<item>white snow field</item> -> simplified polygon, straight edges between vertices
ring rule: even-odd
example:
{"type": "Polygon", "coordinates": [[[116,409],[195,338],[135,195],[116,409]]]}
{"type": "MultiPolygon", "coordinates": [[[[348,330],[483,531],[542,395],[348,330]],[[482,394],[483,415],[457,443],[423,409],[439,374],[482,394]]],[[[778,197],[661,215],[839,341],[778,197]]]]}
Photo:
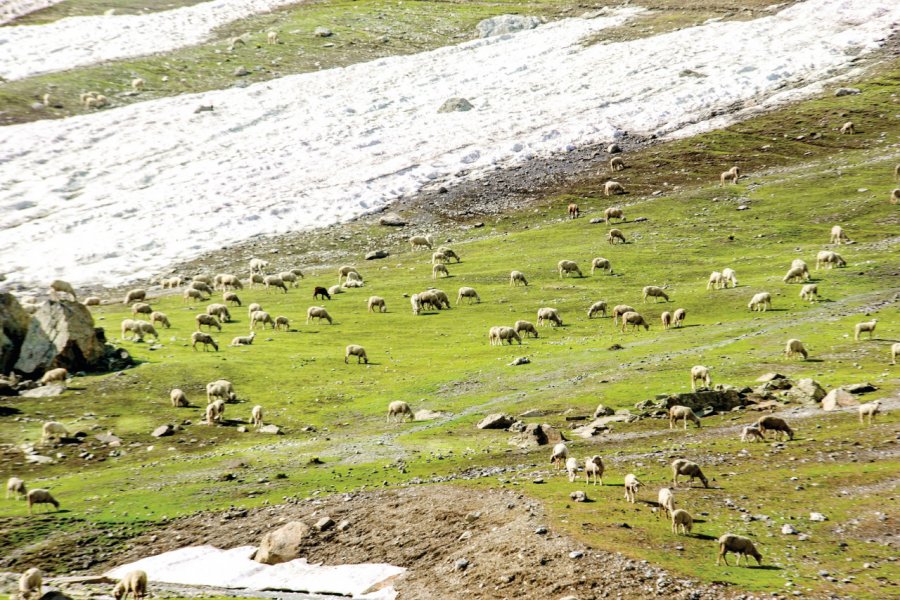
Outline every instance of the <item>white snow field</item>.
{"type": "Polygon", "coordinates": [[[48,24],[0,28],[0,76],[12,80],[113,60],[129,58],[170,51],[205,41],[214,29],[231,22],[298,2],[301,0],[214,0],[172,10],[138,15],[108,15],[69,17],[48,24]]]}
{"type": "Polygon", "coordinates": [[[900,2],[889,0],[808,0],[769,17],[743,22],[718,22],[635,41],[583,47],[579,41],[589,34],[624,21],[629,11],[594,20],[568,19],[509,36],[487,38],[416,55],[389,58],[343,68],[292,76],[247,87],[151,101],[79,117],[4,127],[0,136],[0,266],[11,285],[41,286],[58,277],[79,284],[117,285],[158,274],[174,263],[259,234],[274,234],[335,223],[378,209],[429,184],[451,185],[530,158],[613,140],[619,133],[674,135],[700,132],[723,123],[709,115],[739,102],[757,103],[810,93],[814,82],[846,72],[855,57],[878,47],[900,20],[900,2]],[[475,107],[469,112],[437,113],[445,99],[457,96],[468,98],[475,107]],[[193,112],[200,105],[215,105],[215,112],[193,112]],[[681,75],[688,68],[703,77],[681,75]]]}
{"type": "Polygon", "coordinates": [[[17,18],[25,15],[48,7],[64,0],[0,0],[0,25],[12,22],[17,18]]]}

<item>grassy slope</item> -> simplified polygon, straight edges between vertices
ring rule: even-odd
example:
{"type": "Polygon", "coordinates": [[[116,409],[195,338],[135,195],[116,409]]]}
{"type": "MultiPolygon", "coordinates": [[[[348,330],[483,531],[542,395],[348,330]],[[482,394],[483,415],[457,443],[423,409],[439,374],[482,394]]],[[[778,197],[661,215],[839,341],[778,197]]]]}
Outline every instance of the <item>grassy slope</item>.
{"type": "MultiPolygon", "coordinates": [[[[236,504],[247,505],[450,473],[473,465],[543,463],[546,453],[523,454],[506,445],[507,433],[476,431],[472,425],[485,413],[541,407],[590,412],[599,401],[620,409],[659,393],[687,390],[690,365],[712,366],[715,381],[744,385],[767,370],[817,378],[825,387],[868,380],[880,385],[879,396],[896,395],[900,384],[888,360],[889,340],[900,340],[896,306],[880,309],[877,340],[854,343],[851,330],[865,309],[896,294],[896,246],[881,243],[897,233],[897,212],[886,201],[895,162],[897,67],[865,84],[863,96],[817,100],[701,137],[656,147],[626,159],[634,166],[619,177],[633,193],[616,201],[627,204],[626,246],[607,246],[604,226],[561,219],[566,201],[574,196],[591,218],[611,203],[593,194],[596,180],[574,185],[539,208],[501,218],[484,229],[449,233],[463,260],[439,286],[452,294],[462,284],[476,287],[485,302],[414,318],[403,295],[431,285],[428,256],[398,247],[387,261],[359,264],[368,286],[326,301],[336,325],[304,325],[312,285],[332,285],[334,268],[311,268],[300,289],[283,295],[244,290],[244,302],[260,301],[270,313],[289,315],[296,331],[265,333],[252,348],[193,353],[186,344],[198,306],[186,307],[175,297],[154,303],[174,321],[158,351],[146,344],[124,343],[144,364],[123,374],[75,379],[70,392],[57,400],[15,400],[23,417],[0,422],[0,439],[18,444],[37,440],[41,421],[52,418],[86,430],[112,430],[126,438],[125,455],[85,465],[69,447],[62,465],[31,468],[4,462],[4,471],[52,488],[69,512],[27,520],[22,503],[0,503],[5,535],[0,554],[92,526],[115,535],[96,544],[111,544],[164,518],[236,504]],[[153,440],[148,433],[159,423],[201,420],[204,383],[221,376],[234,381],[243,403],[227,406],[227,417],[247,419],[251,405],[263,404],[268,420],[286,428],[283,439],[236,433],[234,427],[189,426],[172,438],[153,440]],[[841,223],[857,244],[840,248],[850,268],[813,273],[826,302],[809,306],[798,299],[799,285],[783,285],[781,277],[795,256],[812,264],[833,223],[841,223]],[[485,337],[488,326],[533,318],[540,306],[558,306],[567,324],[519,347],[490,348],[485,337]],[[596,299],[635,305],[652,322],[651,332],[621,334],[608,319],[586,320],[585,309],[596,299]],[[386,403],[398,399],[454,415],[446,420],[403,426],[383,423],[386,403]],[[594,255],[610,258],[617,275],[558,280],[554,268],[558,259],[573,259],[586,268],[594,255]],[[736,157],[752,176],[725,190],[701,183],[736,157]],[[706,292],[707,274],[732,265],[742,283],[738,289],[706,292]],[[788,337],[800,337],[818,362],[784,361],[780,351],[788,337]],[[641,286],[670,284],[672,304],[640,305],[641,286]],[[687,328],[662,332],[657,323],[661,310],[688,309],[687,328]],[[758,315],[745,310],[748,297],[762,289],[773,293],[776,311],[758,315]],[[342,363],[342,350],[348,342],[365,345],[373,362],[368,367],[342,363]],[[168,407],[168,389],[182,387],[197,407],[177,410],[168,407]],[[387,298],[389,314],[366,314],[364,301],[371,293],[387,298]],[[850,114],[864,133],[849,139],[831,132],[850,114]],[[510,289],[505,278],[512,267],[525,271],[533,285],[510,289]],[[505,364],[525,354],[533,364],[514,368],[505,364]],[[814,130],[826,133],[823,140],[793,139],[814,130]],[[680,189],[654,198],[637,195],[676,186],[680,189]],[[236,481],[215,483],[223,472],[238,472],[236,481]],[[737,212],[735,206],[750,199],[751,211],[737,212]],[[311,456],[322,457],[324,466],[306,465],[311,456]],[[311,423],[319,432],[299,431],[311,423]],[[616,342],[625,350],[607,351],[616,342]]],[[[676,541],[647,511],[637,512],[620,501],[621,487],[597,491],[602,503],[566,508],[569,485],[560,478],[527,491],[546,500],[567,528],[598,547],[621,550],[701,578],[731,582],[752,590],[781,589],[786,578],[818,594],[833,590],[878,598],[890,589],[887,545],[833,532],[838,524],[851,531],[872,527],[892,489],[858,494],[859,486],[874,486],[897,473],[896,453],[876,463],[865,462],[872,449],[889,452],[898,417],[888,414],[874,435],[856,430],[852,417],[834,415],[800,425],[800,439],[781,452],[761,444],[742,457],[731,433],[641,436],[613,443],[573,443],[576,456],[598,452],[609,457],[611,484],[632,470],[649,484],[648,499],[669,475],[665,463],[683,452],[707,464],[723,490],[687,492],[681,502],[694,513],[709,512],[696,531],[714,537],[729,529],[752,533],[780,570],[714,568],[712,542],[697,538],[676,541]],[[818,508],[830,516],[830,523],[796,525],[814,536],[805,543],[780,535],[780,519],[799,518],[818,508]],[[774,518],[779,527],[740,523],[723,499],[774,518]],[[839,451],[834,464],[819,449],[844,450],[857,441],[864,456],[859,465],[839,451]],[[850,567],[857,580],[836,586],[815,575],[820,568],[846,575],[850,567]],[[790,475],[810,484],[795,497],[790,475]],[[841,523],[852,512],[861,516],[861,525],[841,523]],[[884,565],[871,571],[859,568],[864,561],[884,565]],[[609,527],[625,520],[632,530],[609,527]]],[[[95,311],[113,338],[125,311],[114,304],[95,311]]],[[[220,341],[247,331],[247,313],[237,308],[220,341]]],[[[722,416],[704,420],[707,428],[749,422],[755,415],[722,416]]],[[[616,431],[640,433],[664,427],[659,421],[645,421],[616,431]]],[[[278,266],[305,265],[283,254],[278,266]]]]}

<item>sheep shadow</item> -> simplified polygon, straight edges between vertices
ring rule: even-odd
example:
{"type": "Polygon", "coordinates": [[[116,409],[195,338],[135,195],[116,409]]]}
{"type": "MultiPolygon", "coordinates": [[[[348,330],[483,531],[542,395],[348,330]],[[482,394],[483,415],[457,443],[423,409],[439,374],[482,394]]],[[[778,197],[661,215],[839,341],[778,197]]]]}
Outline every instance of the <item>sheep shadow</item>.
{"type": "Polygon", "coordinates": [[[671,329],[676,329],[674,330],[689,328],[699,327],[702,325],[698,324],[691,324],[689,325],[683,325],[676,327],[671,327],[671,329]]]}
{"type": "Polygon", "coordinates": [[[2,417],[20,414],[23,412],[19,409],[14,407],[0,406],[0,417],[2,417]]]}
{"type": "Polygon", "coordinates": [[[758,570],[769,570],[780,571],[783,569],[775,565],[747,565],[747,568],[758,570]]]}
{"type": "Polygon", "coordinates": [[[809,358],[804,360],[804,362],[809,363],[821,363],[825,362],[824,359],[813,358],[809,358]]]}
{"type": "MultiPolygon", "coordinates": [[[[696,533],[689,536],[700,540],[709,541],[717,541],[719,538],[706,534],[696,533]]],[[[701,523],[706,521],[696,520],[695,518],[694,523],[701,523]]]]}

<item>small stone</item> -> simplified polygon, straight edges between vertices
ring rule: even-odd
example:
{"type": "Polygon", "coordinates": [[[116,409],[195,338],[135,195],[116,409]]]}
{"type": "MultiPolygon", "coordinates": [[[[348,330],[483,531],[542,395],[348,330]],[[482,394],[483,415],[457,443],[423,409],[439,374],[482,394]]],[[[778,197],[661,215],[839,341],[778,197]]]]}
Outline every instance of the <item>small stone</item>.
{"type": "Polygon", "coordinates": [[[365,256],[365,260],[372,260],[381,259],[385,258],[389,256],[388,252],[384,250],[379,250],[375,251],[368,252],[365,256]]]}
{"type": "Polygon", "coordinates": [[[543,526],[540,526],[535,529],[535,533],[539,535],[543,535],[547,533],[548,532],[547,528],[543,526]]]}
{"type": "Polygon", "coordinates": [[[446,100],[438,110],[438,113],[463,112],[472,110],[474,107],[467,99],[456,97],[446,100]]]}
{"type": "Polygon", "coordinates": [[[154,437],[159,438],[172,435],[174,433],[174,429],[172,425],[167,424],[158,427],[150,434],[154,437]]]}
{"type": "Polygon", "coordinates": [[[809,518],[811,521],[818,522],[823,522],[827,520],[827,518],[824,514],[817,512],[811,512],[809,518]]]}
{"type": "Polygon", "coordinates": [[[470,539],[472,535],[471,531],[467,530],[462,533],[458,539],[461,541],[464,541],[470,539]]]}
{"type": "Polygon", "coordinates": [[[861,90],[857,88],[845,87],[841,87],[836,90],[834,95],[837,97],[860,94],[861,90]]]}
{"type": "Polygon", "coordinates": [[[314,528],[318,531],[326,531],[334,527],[335,523],[331,518],[327,517],[323,517],[315,523],[314,528]]]}
{"type": "Polygon", "coordinates": [[[585,502],[587,499],[586,493],[582,491],[574,491],[570,493],[570,498],[576,502],[585,502]]]}
{"type": "Polygon", "coordinates": [[[622,152],[621,147],[617,144],[613,144],[609,145],[607,149],[608,154],[613,154],[620,153],[622,152]]]}
{"type": "Polygon", "coordinates": [[[476,511],[477,512],[472,512],[468,513],[465,517],[465,519],[468,523],[472,523],[479,519],[481,517],[481,513],[476,511]]]}
{"type": "Polygon", "coordinates": [[[569,558],[573,559],[577,559],[582,558],[585,554],[581,551],[577,551],[577,550],[569,553],[569,558]]]}
{"type": "Polygon", "coordinates": [[[747,205],[744,204],[740,205],[737,208],[738,211],[743,211],[748,210],[751,208],[747,205]]]}
{"type": "Polygon", "coordinates": [[[315,36],[325,38],[330,37],[334,34],[331,30],[325,27],[320,26],[315,28],[314,33],[315,36]]]}
{"type": "Polygon", "coordinates": [[[246,67],[242,66],[239,66],[234,70],[233,75],[237,77],[241,77],[246,76],[250,74],[250,72],[246,67]]]}
{"type": "Polygon", "coordinates": [[[534,484],[543,484],[544,482],[543,478],[537,477],[539,478],[535,478],[533,481],[534,484]]]}
{"type": "Polygon", "coordinates": [[[455,569],[458,571],[462,571],[466,570],[469,565],[469,561],[464,558],[460,558],[455,563],[455,569]]]}
{"type": "Polygon", "coordinates": [[[407,225],[406,221],[402,219],[399,215],[393,213],[389,213],[384,215],[379,218],[379,225],[386,226],[401,227],[407,225]]]}
{"type": "Polygon", "coordinates": [[[283,433],[282,429],[276,425],[270,424],[259,428],[258,431],[259,433],[279,435],[283,433]]]}
{"type": "Polygon", "coordinates": [[[789,524],[786,524],[782,526],[781,530],[782,534],[787,535],[794,535],[798,533],[796,529],[793,525],[789,524]]]}
{"type": "Polygon", "coordinates": [[[342,531],[340,532],[347,531],[351,526],[351,522],[348,520],[342,520],[337,526],[338,531],[342,531]]]}

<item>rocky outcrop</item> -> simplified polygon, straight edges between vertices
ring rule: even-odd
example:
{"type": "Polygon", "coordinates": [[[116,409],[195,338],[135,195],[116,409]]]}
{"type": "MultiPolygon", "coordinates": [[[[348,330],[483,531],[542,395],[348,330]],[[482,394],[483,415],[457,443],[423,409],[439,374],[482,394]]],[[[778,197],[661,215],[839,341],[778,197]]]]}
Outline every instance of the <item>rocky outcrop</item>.
{"type": "Polygon", "coordinates": [[[22,307],[18,301],[11,293],[0,293],[0,373],[9,373],[18,359],[21,346],[27,333],[31,317],[22,307]]]}
{"type": "Polygon", "coordinates": [[[300,557],[304,540],[311,534],[312,529],[304,523],[293,520],[280,528],[266,534],[262,539],[253,559],[258,563],[273,565],[289,561],[300,557]]]}
{"type": "Polygon", "coordinates": [[[555,444],[566,440],[562,433],[553,427],[547,424],[530,424],[525,427],[524,431],[514,436],[509,440],[509,444],[524,448],[536,447],[549,444],[555,444]]]}
{"type": "Polygon", "coordinates": [[[826,411],[832,411],[844,407],[850,407],[859,405],[858,401],[854,395],[842,389],[833,389],[822,400],[822,409],[826,411]]]}
{"type": "Polygon", "coordinates": [[[477,424],[477,428],[482,429],[508,429],[515,421],[515,419],[507,414],[495,413],[487,416],[477,424]]]}
{"type": "Polygon", "coordinates": [[[737,407],[747,404],[743,394],[740,390],[723,385],[722,389],[718,389],[661,396],[654,400],[649,400],[638,403],[635,407],[641,410],[660,411],[666,411],[671,407],[677,405],[686,406],[698,413],[708,407],[719,412],[729,411],[737,407]]]}
{"type": "Polygon", "coordinates": [[[543,22],[539,17],[507,14],[494,17],[483,20],[477,24],[476,29],[479,36],[483,38],[514,33],[519,31],[533,29],[539,26],[543,22]]]}
{"type": "Polygon", "coordinates": [[[789,399],[806,404],[810,404],[817,403],[825,397],[826,393],[820,384],[811,378],[800,379],[796,384],[794,384],[787,393],[789,399]]]}
{"type": "Polygon", "coordinates": [[[446,100],[438,110],[439,113],[462,112],[466,112],[472,110],[474,107],[466,98],[451,98],[446,100]]]}
{"type": "Polygon", "coordinates": [[[75,302],[49,300],[38,308],[29,324],[28,330],[20,348],[20,354],[14,366],[15,370],[27,375],[38,375],[51,368],[64,367],[71,372],[89,369],[105,356],[105,340],[101,331],[99,335],[90,312],[83,304],[75,302]]]}

